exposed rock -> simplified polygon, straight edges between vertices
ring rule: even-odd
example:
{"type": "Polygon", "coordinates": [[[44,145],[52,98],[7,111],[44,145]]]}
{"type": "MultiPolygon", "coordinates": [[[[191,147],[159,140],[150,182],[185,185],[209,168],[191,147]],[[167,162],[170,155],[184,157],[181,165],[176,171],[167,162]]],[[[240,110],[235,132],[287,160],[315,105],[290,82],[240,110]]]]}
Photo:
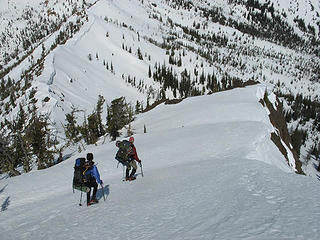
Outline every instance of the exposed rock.
{"type": "Polygon", "coordinates": [[[291,152],[295,161],[295,169],[296,173],[301,174],[305,174],[302,169],[302,165],[299,159],[299,157],[295,149],[292,147],[291,140],[288,130],[286,121],[283,112],[283,104],[278,100],[280,99],[276,98],[276,110],[273,105],[270,101],[268,97],[267,93],[264,93],[264,98],[260,100],[260,102],[263,106],[267,107],[270,113],[269,116],[271,123],[277,130],[276,132],[271,133],[271,140],[273,141],[280,151],[283,154],[287,161],[289,166],[290,166],[287,149],[289,149],[291,152]],[[286,146],[282,145],[284,143],[286,146]]]}

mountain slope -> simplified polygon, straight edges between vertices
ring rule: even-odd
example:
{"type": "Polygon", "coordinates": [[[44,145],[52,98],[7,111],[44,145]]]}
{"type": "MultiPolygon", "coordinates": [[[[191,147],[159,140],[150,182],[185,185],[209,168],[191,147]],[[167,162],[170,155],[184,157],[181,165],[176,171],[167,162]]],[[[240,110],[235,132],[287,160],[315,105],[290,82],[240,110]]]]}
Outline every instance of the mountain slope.
{"type": "MultiPolygon", "coordinates": [[[[221,10],[227,19],[254,25],[259,23],[248,21],[243,15],[260,13],[260,8],[253,4],[253,8],[243,9],[244,2],[220,1],[211,4],[201,1],[195,1],[191,5],[184,1],[191,9],[184,9],[175,1],[169,4],[165,1],[123,1],[119,2],[100,0],[93,3],[91,7],[86,9],[87,23],[85,20],[79,31],[71,35],[69,40],[50,53],[49,49],[59,34],[68,35],[63,27],[44,41],[43,46],[39,45],[30,56],[16,67],[6,76],[18,81],[22,72],[29,68],[30,62],[36,62],[44,52],[48,54],[45,58],[44,65],[32,87],[37,89],[36,99],[40,99],[37,105],[41,109],[56,112],[53,118],[60,122],[64,122],[64,115],[69,112],[71,105],[91,111],[100,93],[110,101],[119,96],[127,96],[130,101],[143,101],[146,106],[148,96],[151,101],[164,97],[173,98],[174,85],[165,86],[154,74],[164,65],[171,70],[180,83],[184,69],[188,72],[187,79],[197,94],[206,93],[217,89],[209,87],[210,83],[209,75],[215,76],[222,86],[228,87],[232,78],[243,81],[254,80],[276,84],[276,89],[283,93],[301,94],[312,99],[318,99],[319,85],[317,80],[318,57],[303,51],[278,45],[266,38],[256,38],[249,33],[242,32],[234,26],[208,19],[206,10],[215,9],[221,10]],[[76,92],[79,97],[76,102],[72,102],[72,97],[76,92]],[[121,83],[120,89],[115,90],[114,82],[121,83]],[[153,77],[148,77],[148,68],[152,69],[153,77]],[[81,100],[82,96],[88,96],[88,100],[81,100]],[[48,102],[42,101],[47,97],[51,98],[48,102]],[[180,58],[182,66],[176,65],[180,58]],[[142,59],[138,59],[140,50],[142,59]],[[201,73],[205,79],[201,81],[201,73]],[[126,89],[125,82],[130,88],[126,89]]],[[[300,12],[307,11],[304,24],[316,24],[317,20],[316,14],[319,10],[319,4],[315,1],[292,1],[286,9],[279,1],[274,0],[267,5],[278,6],[274,12],[285,11],[288,17],[284,19],[294,24],[292,18],[300,16],[300,12]]],[[[61,16],[63,7],[58,3],[50,5],[41,5],[54,9],[61,16]]],[[[192,92],[185,90],[176,92],[176,97],[189,96],[192,92]]],[[[79,21],[71,15],[65,25],[79,21]]],[[[307,43],[303,49],[309,49],[307,43]]],[[[317,45],[309,47],[317,49],[317,45]]]]}
{"type": "MultiPolygon", "coordinates": [[[[319,75],[319,2],[315,0],[309,1],[290,1],[289,5],[277,0],[267,1],[165,1],[161,0],[149,1],[112,1],[108,0],[90,1],[34,1],[24,0],[19,7],[12,8],[14,1],[9,1],[8,10],[6,1],[2,0],[1,23],[4,57],[1,61],[1,102],[0,106],[1,122],[5,127],[5,120],[15,119],[20,107],[27,113],[34,102],[40,113],[50,113],[55,137],[61,139],[61,145],[66,143],[63,125],[66,121],[66,115],[74,109],[79,110],[77,117],[78,122],[83,122],[85,117],[94,111],[99,95],[104,96],[108,105],[115,98],[125,96],[130,103],[134,104],[138,101],[145,107],[158,100],[168,98],[183,98],[198,95],[204,95],[244,85],[248,81],[256,81],[272,84],[276,93],[284,100],[285,112],[289,125],[291,135],[300,130],[303,136],[294,143],[294,147],[301,152],[300,157],[307,165],[311,150],[315,150],[319,146],[319,75]],[[305,113],[305,109],[311,109],[312,114],[305,113]],[[38,6],[40,10],[33,11],[38,6]]],[[[317,153],[313,151],[311,160],[315,160],[317,153]]],[[[106,113],[104,109],[102,119],[106,120],[106,113]]],[[[308,167],[314,168],[311,162],[308,167]]]]}
{"type": "Polygon", "coordinates": [[[83,153],[76,153],[69,159],[53,167],[40,171],[34,171],[17,177],[0,180],[0,201],[2,205],[0,220],[1,239],[90,239],[94,238],[115,239],[311,239],[318,239],[320,235],[317,230],[319,215],[319,183],[311,178],[294,174],[275,145],[270,141],[270,133],[273,129],[268,118],[268,113],[258,101],[264,86],[254,86],[243,89],[237,89],[207,96],[189,98],[176,105],[161,105],[149,112],[139,115],[133,125],[136,130],[135,144],[143,164],[144,178],[139,173],[135,182],[121,182],[122,168],[116,168],[116,162],[113,158],[116,152],[116,148],[113,142],[91,146],[83,153]],[[84,156],[87,152],[93,152],[104,184],[107,200],[103,201],[101,189],[97,192],[101,203],[90,207],[78,206],[80,193],[72,194],[71,186],[74,158],[84,156]],[[147,125],[147,133],[143,133],[143,124],[147,125]],[[162,117],[162,121],[154,120],[162,117]]]}

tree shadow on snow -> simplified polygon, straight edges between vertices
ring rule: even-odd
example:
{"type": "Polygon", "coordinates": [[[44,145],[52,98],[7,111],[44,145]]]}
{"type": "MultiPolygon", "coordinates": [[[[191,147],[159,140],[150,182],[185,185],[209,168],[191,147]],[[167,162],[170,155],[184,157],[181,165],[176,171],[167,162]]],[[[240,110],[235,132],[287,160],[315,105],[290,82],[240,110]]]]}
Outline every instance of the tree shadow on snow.
{"type": "Polygon", "coordinates": [[[98,199],[99,201],[102,197],[103,199],[103,193],[104,193],[106,200],[110,192],[109,185],[105,185],[103,189],[102,188],[98,189],[97,194],[98,199]]]}
{"type": "MultiPolygon", "coordinates": [[[[1,206],[1,210],[0,211],[4,211],[7,210],[10,203],[10,197],[7,197],[1,206]]],[[[4,191],[8,185],[6,185],[0,189],[0,194],[4,192],[4,191]]]]}
{"type": "Polygon", "coordinates": [[[10,203],[10,197],[7,197],[5,201],[4,202],[1,207],[1,211],[3,211],[7,210],[10,203]]]}
{"type": "Polygon", "coordinates": [[[317,163],[318,164],[314,163],[313,162],[313,167],[316,169],[318,169],[319,164],[317,163]]]}
{"type": "Polygon", "coordinates": [[[0,180],[6,179],[10,177],[9,176],[8,174],[2,174],[2,177],[1,175],[0,180]]]}
{"type": "Polygon", "coordinates": [[[3,192],[8,185],[6,185],[1,189],[0,190],[0,194],[3,192]]]}

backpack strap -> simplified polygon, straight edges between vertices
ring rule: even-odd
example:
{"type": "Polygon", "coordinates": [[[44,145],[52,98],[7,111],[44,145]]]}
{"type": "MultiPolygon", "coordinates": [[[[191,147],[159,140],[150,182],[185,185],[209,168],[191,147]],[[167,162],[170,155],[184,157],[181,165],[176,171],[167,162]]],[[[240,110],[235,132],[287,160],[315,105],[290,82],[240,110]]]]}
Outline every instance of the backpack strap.
{"type": "Polygon", "coordinates": [[[86,173],[86,172],[89,168],[88,167],[86,168],[85,169],[82,173],[84,177],[86,173]]]}

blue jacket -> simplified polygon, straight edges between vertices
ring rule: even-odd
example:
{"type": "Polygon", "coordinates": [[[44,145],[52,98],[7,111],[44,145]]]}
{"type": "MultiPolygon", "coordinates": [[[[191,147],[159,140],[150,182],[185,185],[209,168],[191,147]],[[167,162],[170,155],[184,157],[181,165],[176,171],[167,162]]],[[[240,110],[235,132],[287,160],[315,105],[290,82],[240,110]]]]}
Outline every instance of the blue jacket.
{"type": "Polygon", "coordinates": [[[85,176],[87,179],[91,176],[93,176],[100,185],[102,182],[100,178],[100,175],[98,170],[96,166],[97,165],[94,165],[92,166],[86,170],[85,175],[85,176]]]}

